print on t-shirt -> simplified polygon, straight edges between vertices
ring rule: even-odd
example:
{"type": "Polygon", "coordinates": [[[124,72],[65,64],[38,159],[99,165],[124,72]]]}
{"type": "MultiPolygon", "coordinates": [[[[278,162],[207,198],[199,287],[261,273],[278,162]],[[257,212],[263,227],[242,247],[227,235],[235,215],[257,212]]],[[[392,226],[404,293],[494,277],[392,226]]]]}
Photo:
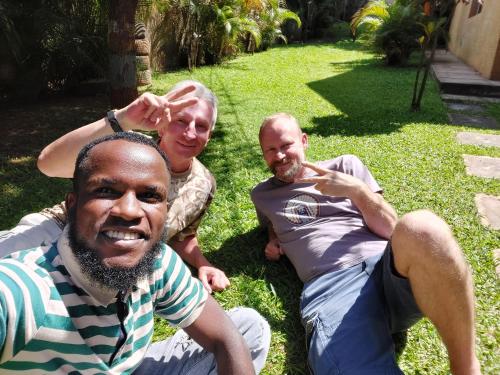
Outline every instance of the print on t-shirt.
{"type": "Polygon", "coordinates": [[[319,207],[318,200],[314,196],[307,194],[302,193],[291,198],[286,204],[284,208],[284,214],[287,219],[293,224],[303,224],[308,223],[317,218],[319,213],[319,207]]]}

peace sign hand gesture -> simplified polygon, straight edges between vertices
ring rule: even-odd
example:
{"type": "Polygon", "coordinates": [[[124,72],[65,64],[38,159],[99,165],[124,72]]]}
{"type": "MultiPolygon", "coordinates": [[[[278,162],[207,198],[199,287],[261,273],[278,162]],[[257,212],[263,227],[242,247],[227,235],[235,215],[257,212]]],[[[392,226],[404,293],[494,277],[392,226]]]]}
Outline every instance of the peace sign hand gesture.
{"type": "Polygon", "coordinates": [[[131,103],[127,106],[115,112],[115,114],[119,122],[124,130],[157,130],[168,125],[171,120],[173,115],[185,108],[197,103],[198,99],[194,97],[184,99],[180,99],[185,95],[195,90],[195,86],[189,85],[173,91],[163,96],[158,96],[151,93],[145,93],[131,103]]]}
{"type": "Polygon", "coordinates": [[[305,167],[310,169],[318,174],[317,176],[306,177],[294,180],[298,183],[312,183],[317,184],[313,187],[322,193],[322,194],[340,197],[346,197],[351,199],[363,188],[364,184],[361,180],[351,175],[336,171],[332,171],[318,166],[309,162],[305,161],[301,164],[305,167]]]}

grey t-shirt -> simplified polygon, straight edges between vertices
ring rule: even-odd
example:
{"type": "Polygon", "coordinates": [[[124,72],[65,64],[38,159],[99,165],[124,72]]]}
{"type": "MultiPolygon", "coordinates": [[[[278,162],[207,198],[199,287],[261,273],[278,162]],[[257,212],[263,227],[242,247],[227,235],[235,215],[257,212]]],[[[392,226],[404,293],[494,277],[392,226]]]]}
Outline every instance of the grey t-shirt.
{"type": "MultiPolygon", "coordinates": [[[[358,264],[368,257],[381,253],[388,242],[370,231],[364,221],[361,213],[349,198],[324,196],[314,188],[312,183],[284,183],[273,177],[256,186],[250,195],[256,208],[260,223],[264,226],[272,225],[284,252],[293,264],[301,280],[305,282],[319,275],[358,264]]],[[[364,181],[373,192],[381,192],[382,190],[366,167],[355,155],[344,155],[334,159],[318,163],[321,167],[350,174],[364,181]]]]}

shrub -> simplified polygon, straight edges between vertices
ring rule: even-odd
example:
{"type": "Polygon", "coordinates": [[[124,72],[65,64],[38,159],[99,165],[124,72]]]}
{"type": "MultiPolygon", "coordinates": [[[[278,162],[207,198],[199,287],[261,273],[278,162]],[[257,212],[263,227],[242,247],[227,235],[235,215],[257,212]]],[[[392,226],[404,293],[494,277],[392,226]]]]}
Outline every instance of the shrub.
{"type": "Polygon", "coordinates": [[[7,41],[7,48],[11,55],[8,60],[14,62],[15,78],[11,85],[20,95],[36,98],[41,90],[68,88],[82,80],[101,77],[105,75],[107,63],[106,42],[106,10],[98,0],[90,1],[77,0],[65,1],[50,0],[49,1],[8,1],[0,6],[0,16],[3,27],[0,27],[0,36],[7,41]]]}

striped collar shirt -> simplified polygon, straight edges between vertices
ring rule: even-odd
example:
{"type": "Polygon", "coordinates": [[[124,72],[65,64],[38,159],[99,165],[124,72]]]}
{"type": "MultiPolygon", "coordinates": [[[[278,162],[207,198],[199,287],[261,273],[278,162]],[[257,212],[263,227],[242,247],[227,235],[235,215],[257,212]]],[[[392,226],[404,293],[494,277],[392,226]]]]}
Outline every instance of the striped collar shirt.
{"type": "Polygon", "coordinates": [[[175,326],[186,327],[195,321],[201,312],[208,294],[199,281],[191,276],[190,271],[172,249],[164,245],[155,263],[153,272],[149,277],[142,279],[128,293],[120,294],[114,290],[99,288],[84,275],[69,246],[66,228],[58,242],[51,245],[18,252],[0,260],[0,373],[18,373],[41,374],[50,373],[70,374],[127,374],[132,372],[141,362],[152,339],[153,329],[153,312],[162,317],[175,326]]]}

